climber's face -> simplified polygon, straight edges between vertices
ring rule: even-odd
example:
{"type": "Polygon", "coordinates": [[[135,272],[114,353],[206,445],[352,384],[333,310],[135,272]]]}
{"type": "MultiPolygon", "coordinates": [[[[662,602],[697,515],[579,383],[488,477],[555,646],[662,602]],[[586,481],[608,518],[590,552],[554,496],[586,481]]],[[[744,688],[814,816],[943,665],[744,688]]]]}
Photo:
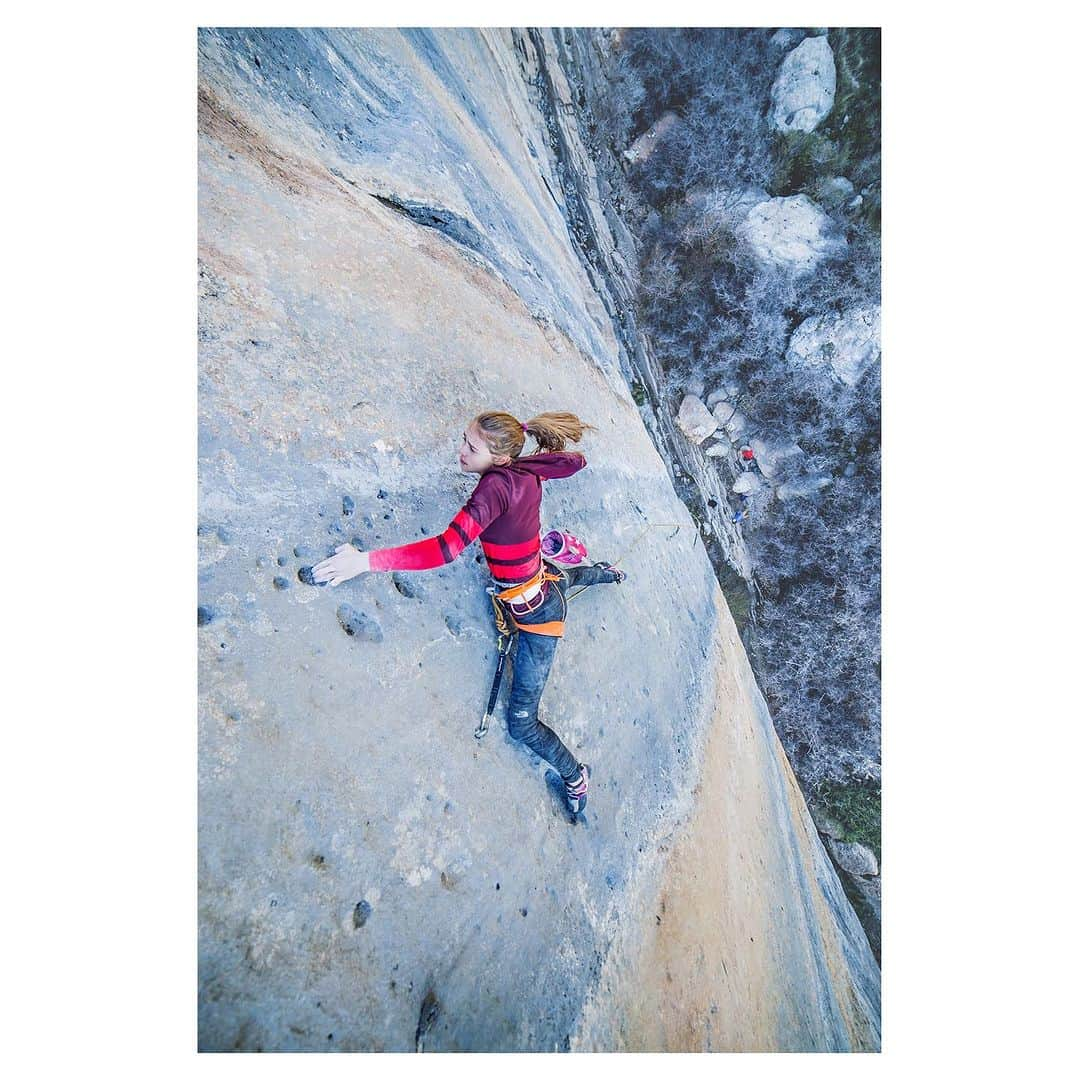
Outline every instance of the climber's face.
{"type": "Polygon", "coordinates": [[[463,472],[468,473],[483,474],[495,465],[504,463],[507,459],[502,455],[497,461],[493,456],[488,446],[475,423],[470,423],[463,434],[463,438],[459,451],[459,464],[463,472]]]}

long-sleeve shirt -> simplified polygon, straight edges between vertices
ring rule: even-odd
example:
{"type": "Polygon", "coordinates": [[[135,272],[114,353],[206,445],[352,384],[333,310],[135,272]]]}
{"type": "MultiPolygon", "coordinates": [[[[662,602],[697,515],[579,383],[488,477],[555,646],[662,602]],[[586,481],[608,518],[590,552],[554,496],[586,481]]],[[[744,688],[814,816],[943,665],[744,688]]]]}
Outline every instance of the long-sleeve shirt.
{"type": "Polygon", "coordinates": [[[376,550],[369,553],[371,571],[430,569],[450,563],[478,536],[492,576],[498,583],[508,585],[528,580],[540,570],[540,509],[542,480],[572,476],[587,464],[581,453],[559,452],[520,457],[505,466],[495,466],[482,475],[469,499],[442,533],[437,536],[401,546],[376,550]]]}

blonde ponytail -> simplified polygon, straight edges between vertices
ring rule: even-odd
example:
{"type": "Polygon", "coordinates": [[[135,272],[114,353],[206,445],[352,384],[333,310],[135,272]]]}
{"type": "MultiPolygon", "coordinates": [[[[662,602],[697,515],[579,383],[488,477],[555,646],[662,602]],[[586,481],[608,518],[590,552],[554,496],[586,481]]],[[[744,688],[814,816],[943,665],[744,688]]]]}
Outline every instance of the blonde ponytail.
{"type": "Polygon", "coordinates": [[[559,452],[564,450],[567,441],[575,443],[580,442],[586,430],[598,430],[592,425],[584,423],[574,414],[567,412],[547,412],[539,414],[523,424],[507,412],[486,412],[478,415],[474,421],[480,430],[491,453],[495,456],[505,455],[513,459],[520,455],[524,447],[526,434],[533,437],[540,452],[559,452]]]}

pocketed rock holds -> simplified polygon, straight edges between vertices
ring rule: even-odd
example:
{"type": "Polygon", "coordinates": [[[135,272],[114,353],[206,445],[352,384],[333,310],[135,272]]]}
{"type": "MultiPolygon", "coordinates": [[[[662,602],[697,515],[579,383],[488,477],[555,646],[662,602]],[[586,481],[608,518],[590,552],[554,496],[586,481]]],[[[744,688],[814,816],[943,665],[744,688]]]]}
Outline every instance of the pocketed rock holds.
{"type": "Polygon", "coordinates": [[[377,643],[383,641],[383,634],[380,626],[376,620],[346,603],[342,603],[338,608],[336,613],[339,622],[346,634],[350,636],[377,643]]]}
{"type": "Polygon", "coordinates": [[[849,386],[855,386],[868,369],[880,359],[880,306],[870,305],[851,309],[846,312],[812,316],[799,325],[791,336],[786,355],[787,362],[804,367],[828,367],[835,378],[849,386]]]}
{"type": "Polygon", "coordinates": [[[197,625],[202,626],[207,625],[212,622],[217,615],[216,609],[208,605],[200,605],[197,609],[197,625]]]}
{"type": "Polygon", "coordinates": [[[356,904],[353,913],[353,924],[354,928],[359,929],[365,925],[372,912],[372,907],[366,900],[362,900],[356,904]]]}
{"type": "Polygon", "coordinates": [[[707,438],[714,433],[718,425],[716,419],[697,396],[688,394],[683,398],[676,420],[677,424],[689,440],[699,445],[707,438]]]}
{"type": "Polygon", "coordinates": [[[407,598],[412,599],[418,598],[421,594],[419,587],[410,580],[408,575],[395,572],[391,576],[392,583],[399,594],[407,598]]]}
{"type": "Polygon", "coordinates": [[[849,843],[827,837],[827,845],[837,864],[848,873],[854,876],[877,876],[880,872],[874,852],[858,842],[849,843]]]}
{"type": "Polygon", "coordinates": [[[834,105],[836,87],[836,70],[834,58],[826,36],[822,35],[805,39],[785,57],[771,89],[770,124],[781,132],[812,132],[828,114],[834,105]]]}
{"type": "Polygon", "coordinates": [[[752,250],[761,262],[778,266],[798,275],[810,272],[836,247],[847,245],[843,238],[831,239],[829,235],[830,221],[826,214],[803,193],[794,196],[769,199],[755,206],[748,215],[743,227],[743,233],[752,250]]]}
{"type": "Polygon", "coordinates": [[[342,512],[344,516],[351,516],[355,509],[355,502],[353,498],[347,494],[343,496],[342,503],[342,512]]]}
{"type": "Polygon", "coordinates": [[[273,584],[276,589],[281,590],[285,590],[291,587],[291,584],[289,580],[283,576],[278,575],[273,578],[273,584]]]}
{"type": "Polygon", "coordinates": [[[325,582],[316,583],[313,576],[313,568],[310,566],[302,566],[298,571],[297,577],[303,583],[307,585],[320,587],[326,584],[325,582]]]}

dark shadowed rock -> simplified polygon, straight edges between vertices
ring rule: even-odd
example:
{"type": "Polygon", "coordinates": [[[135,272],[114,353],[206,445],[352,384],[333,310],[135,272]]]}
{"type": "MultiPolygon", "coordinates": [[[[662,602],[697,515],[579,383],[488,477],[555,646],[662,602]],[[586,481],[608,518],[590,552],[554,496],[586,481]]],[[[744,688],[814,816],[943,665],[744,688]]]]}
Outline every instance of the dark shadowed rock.
{"type": "Polygon", "coordinates": [[[383,634],[379,624],[375,619],[343,602],[337,609],[337,618],[343,630],[350,636],[377,643],[383,641],[383,634]]]}

